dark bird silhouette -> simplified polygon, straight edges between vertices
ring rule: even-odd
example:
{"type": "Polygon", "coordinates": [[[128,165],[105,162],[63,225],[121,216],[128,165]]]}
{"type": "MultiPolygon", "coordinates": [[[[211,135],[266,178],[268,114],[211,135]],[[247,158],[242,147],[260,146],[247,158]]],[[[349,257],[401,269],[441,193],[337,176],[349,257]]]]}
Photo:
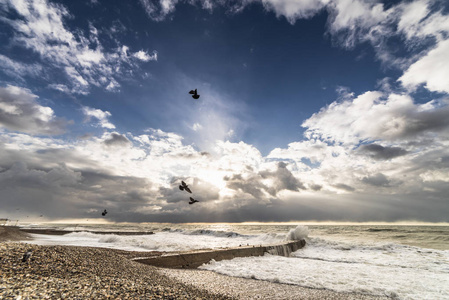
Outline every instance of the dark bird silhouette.
{"type": "Polygon", "coordinates": [[[107,214],[107,210],[106,209],[102,212],[102,216],[105,216],[107,214]]]}
{"type": "Polygon", "coordinates": [[[193,90],[192,90],[188,93],[191,94],[192,94],[192,98],[197,99],[201,96],[199,94],[198,96],[197,89],[193,90]]]}
{"type": "Polygon", "coordinates": [[[31,256],[32,255],[32,251],[28,251],[23,255],[22,262],[26,262],[31,256]]]}
{"type": "Polygon", "coordinates": [[[179,185],[179,188],[182,192],[182,190],[186,190],[187,192],[192,193],[192,192],[189,188],[187,184],[183,181],[181,181],[181,185],[179,185]]]}
{"type": "Polygon", "coordinates": [[[189,204],[193,204],[197,202],[198,202],[200,201],[193,199],[191,196],[190,199],[189,204]]]}

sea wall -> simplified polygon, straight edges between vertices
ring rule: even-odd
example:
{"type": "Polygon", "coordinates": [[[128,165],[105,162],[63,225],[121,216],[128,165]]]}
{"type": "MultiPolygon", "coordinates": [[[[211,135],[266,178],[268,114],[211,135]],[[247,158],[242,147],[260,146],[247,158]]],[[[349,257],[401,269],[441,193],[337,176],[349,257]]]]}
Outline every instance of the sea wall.
{"type": "Polygon", "coordinates": [[[293,252],[305,246],[305,240],[299,240],[285,243],[280,245],[254,246],[247,246],[235,248],[221,249],[195,251],[165,255],[155,257],[143,258],[136,258],[132,259],[141,263],[159,267],[172,268],[196,268],[203,264],[208,262],[213,259],[216,261],[231,259],[238,257],[261,256],[267,253],[274,255],[288,256],[293,252]]]}

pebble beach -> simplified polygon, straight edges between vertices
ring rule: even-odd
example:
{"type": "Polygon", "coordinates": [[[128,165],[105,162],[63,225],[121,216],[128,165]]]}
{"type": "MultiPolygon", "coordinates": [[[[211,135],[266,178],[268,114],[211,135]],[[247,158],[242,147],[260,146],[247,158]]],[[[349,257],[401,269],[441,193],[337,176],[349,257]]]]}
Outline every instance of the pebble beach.
{"type": "Polygon", "coordinates": [[[230,277],[203,270],[162,269],[132,261],[133,257],[157,255],[161,253],[135,252],[99,248],[68,246],[43,246],[27,244],[19,241],[30,237],[26,233],[0,228],[0,299],[388,299],[358,294],[347,294],[268,282],[250,279],[230,277]],[[33,254],[26,262],[22,262],[23,254],[30,250],[33,254]]]}

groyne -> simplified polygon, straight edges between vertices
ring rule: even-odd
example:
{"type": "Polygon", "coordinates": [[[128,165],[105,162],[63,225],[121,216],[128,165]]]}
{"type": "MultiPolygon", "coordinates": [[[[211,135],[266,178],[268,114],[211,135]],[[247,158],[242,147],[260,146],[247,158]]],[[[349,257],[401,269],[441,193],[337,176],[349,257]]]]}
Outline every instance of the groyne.
{"type": "Polygon", "coordinates": [[[253,246],[247,246],[232,248],[222,249],[202,250],[162,255],[163,256],[134,258],[135,261],[145,264],[167,268],[196,268],[203,264],[208,262],[213,259],[216,261],[231,259],[238,257],[263,256],[266,252],[273,255],[288,256],[293,252],[304,247],[306,243],[304,239],[297,241],[293,241],[277,245],[253,246]]]}

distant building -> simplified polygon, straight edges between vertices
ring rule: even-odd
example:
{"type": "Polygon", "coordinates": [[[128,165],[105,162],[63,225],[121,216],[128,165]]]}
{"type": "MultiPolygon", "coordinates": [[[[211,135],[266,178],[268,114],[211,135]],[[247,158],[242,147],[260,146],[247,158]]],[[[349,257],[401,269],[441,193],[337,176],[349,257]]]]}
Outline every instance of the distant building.
{"type": "Polygon", "coordinates": [[[8,219],[6,218],[0,218],[0,225],[4,226],[4,224],[5,226],[8,221],[8,219]]]}

